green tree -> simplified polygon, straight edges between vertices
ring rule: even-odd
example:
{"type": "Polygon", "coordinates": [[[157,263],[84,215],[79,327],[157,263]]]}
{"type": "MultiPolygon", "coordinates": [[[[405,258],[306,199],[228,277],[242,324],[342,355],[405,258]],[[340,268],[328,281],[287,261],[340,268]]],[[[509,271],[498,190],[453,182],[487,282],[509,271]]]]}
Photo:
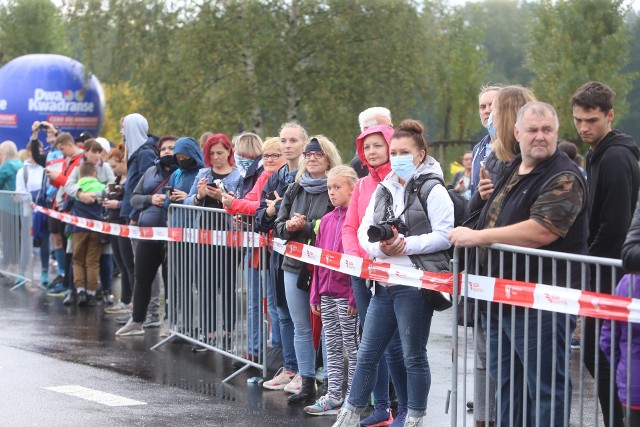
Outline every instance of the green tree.
{"type": "MultiPolygon", "coordinates": [[[[630,104],[628,113],[619,121],[617,126],[620,130],[633,136],[638,144],[640,141],[640,79],[636,78],[633,86],[629,92],[627,98],[630,104]]],[[[628,19],[628,24],[631,36],[631,44],[629,56],[630,60],[624,70],[626,72],[632,72],[637,75],[640,70],[640,14],[637,12],[630,12],[628,19]]]]}
{"type": "Polygon", "coordinates": [[[35,53],[65,53],[64,32],[61,17],[56,6],[49,0],[9,0],[4,4],[0,4],[0,66],[18,56],[35,53]]]}
{"type": "Polygon", "coordinates": [[[561,136],[573,139],[576,138],[569,101],[572,95],[581,84],[593,80],[605,82],[619,94],[616,100],[616,117],[621,118],[628,109],[628,103],[625,96],[629,90],[636,74],[622,71],[629,60],[630,37],[624,22],[623,0],[578,0],[574,1],[562,0],[555,2],[545,0],[535,8],[535,20],[532,27],[531,39],[525,63],[534,74],[533,89],[537,98],[555,106],[559,115],[561,136]]]}
{"type": "Polygon", "coordinates": [[[481,39],[481,28],[470,26],[464,17],[463,12],[457,8],[450,10],[446,9],[436,10],[435,21],[430,25],[434,36],[431,45],[438,54],[434,56],[435,61],[433,69],[431,85],[434,89],[434,103],[433,107],[436,112],[437,133],[438,139],[449,140],[465,140],[477,127],[477,93],[487,74],[487,67],[485,62],[486,52],[479,43],[481,39]]]}

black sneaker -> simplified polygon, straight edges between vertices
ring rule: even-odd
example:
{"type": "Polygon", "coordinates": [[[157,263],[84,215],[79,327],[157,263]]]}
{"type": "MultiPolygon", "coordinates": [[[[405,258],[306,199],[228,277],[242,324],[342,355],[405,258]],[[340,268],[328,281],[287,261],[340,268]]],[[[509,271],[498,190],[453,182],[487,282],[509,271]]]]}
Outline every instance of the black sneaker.
{"type": "Polygon", "coordinates": [[[76,300],[76,294],[74,290],[68,290],[63,300],[63,306],[67,306],[75,304],[76,300]]]}
{"type": "Polygon", "coordinates": [[[86,297],[86,303],[87,307],[95,307],[97,303],[96,301],[96,297],[97,296],[88,294],[86,297]]]}
{"type": "Polygon", "coordinates": [[[86,306],[87,304],[87,295],[85,291],[81,291],[77,293],[77,298],[76,296],[78,306],[86,306]]]}

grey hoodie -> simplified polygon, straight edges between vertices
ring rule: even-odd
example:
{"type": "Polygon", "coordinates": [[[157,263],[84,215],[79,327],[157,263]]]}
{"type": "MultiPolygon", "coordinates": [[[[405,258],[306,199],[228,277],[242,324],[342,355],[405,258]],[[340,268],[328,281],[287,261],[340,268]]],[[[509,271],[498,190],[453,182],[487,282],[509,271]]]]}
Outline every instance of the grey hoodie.
{"type": "Polygon", "coordinates": [[[133,113],[126,116],[123,121],[124,134],[125,144],[129,158],[136,152],[138,148],[146,142],[148,138],[147,134],[148,132],[148,123],[145,117],[137,113],[133,113]]]}

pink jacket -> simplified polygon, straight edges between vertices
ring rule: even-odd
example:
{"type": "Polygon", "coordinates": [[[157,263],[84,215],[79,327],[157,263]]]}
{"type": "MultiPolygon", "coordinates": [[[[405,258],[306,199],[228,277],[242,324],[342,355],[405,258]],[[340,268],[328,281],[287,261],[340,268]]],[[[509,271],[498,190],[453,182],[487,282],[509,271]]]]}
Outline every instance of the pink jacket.
{"type": "Polygon", "coordinates": [[[368,254],[360,245],[358,241],[357,232],[370,200],[377,186],[391,171],[389,162],[374,168],[369,166],[364,155],[363,142],[366,137],[375,133],[380,133],[388,145],[394,132],[393,127],[386,125],[378,125],[367,129],[360,134],[356,141],[357,153],[363,164],[369,168],[370,174],[358,181],[353,191],[350,204],[346,216],[342,239],[345,254],[357,256],[364,258],[369,258],[368,254]]]}
{"type": "MultiPolygon", "coordinates": [[[[321,295],[326,295],[338,298],[348,298],[348,303],[349,307],[356,308],[353,292],[350,283],[350,276],[324,267],[314,267],[313,277],[310,292],[310,305],[320,305],[321,295]]],[[[343,253],[341,236],[341,232],[345,219],[346,208],[342,207],[337,207],[330,212],[326,214],[321,218],[315,242],[315,246],[319,248],[343,253]]]]}
{"type": "Polygon", "coordinates": [[[246,195],[243,199],[234,198],[230,209],[225,208],[226,211],[231,214],[237,214],[254,215],[260,204],[260,199],[264,185],[269,177],[273,172],[267,172],[266,170],[261,173],[253,187],[246,195]]]}

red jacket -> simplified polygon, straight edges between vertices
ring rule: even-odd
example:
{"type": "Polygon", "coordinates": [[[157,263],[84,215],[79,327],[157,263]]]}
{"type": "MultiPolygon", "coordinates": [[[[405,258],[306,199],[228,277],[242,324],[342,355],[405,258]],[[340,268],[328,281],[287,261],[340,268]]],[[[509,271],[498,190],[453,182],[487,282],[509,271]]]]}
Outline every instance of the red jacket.
{"type": "Polygon", "coordinates": [[[64,187],[66,183],[68,178],[71,174],[74,169],[81,163],[83,156],[83,151],[79,151],[78,153],[71,157],[65,159],[65,163],[62,170],[55,180],[51,180],[51,185],[58,189],[58,193],[55,200],[53,204],[53,210],[59,210],[58,206],[62,207],[63,201],[67,198],[67,194],[64,191],[64,187]]]}

